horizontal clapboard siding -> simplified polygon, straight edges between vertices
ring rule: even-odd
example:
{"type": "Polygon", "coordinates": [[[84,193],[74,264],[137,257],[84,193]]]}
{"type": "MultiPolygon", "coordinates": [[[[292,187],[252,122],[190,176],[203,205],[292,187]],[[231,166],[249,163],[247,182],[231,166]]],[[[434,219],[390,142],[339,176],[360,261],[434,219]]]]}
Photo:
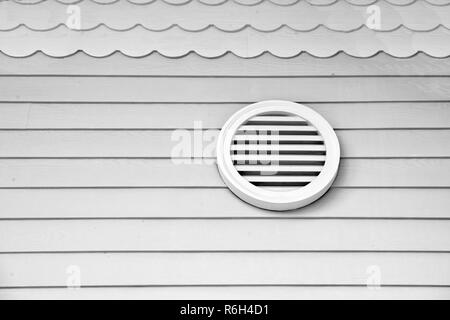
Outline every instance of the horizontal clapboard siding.
{"type": "Polygon", "coordinates": [[[384,300],[391,299],[447,300],[450,295],[450,288],[446,287],[406,286],[385,286],[378,289],[373,289],[362,286],[298,286],[293,285],[289,286],[203,286],[195,287],[191,286],[161,287],[115,287],[68,289],[64,288],[28,288],[0,289],[0,299],[29,299],[33,300],[50,299],[107,299],[144,300],[148,299],[157,300],[182,300],[188,297],[192,300],[272,300],[276,299],[293,300],[304,299],[308,300],[337,299],[351,299],[355,300],[368,299],[384,300]]]}
{"type": "Polygon", "coordinates": [[[82,269],[81,280],[83,286],[98,286],[108,282],[111,286],[204,285],[329,285],[366,286],[368,272],[372,266],[377,266],[380,271],[382,285],[427,285],[450,286],[450,275],[444,271],[450,269],[450,254],[426,253],[427,261],[422,260],[422,254],[410,253],[385,253],[381,254],[365,253],[232,253],[150,254],[144,253],[116,254],[68,254],[64,255],[40,254],[0,255],[0,259],[5,275],[0,281],[0,287],[26,287],[30,285],[60,287],[66,286],[66,271],[72,264],[82,269]],[[35,272],[29,273],[29,265],[33,265],[35,272]]]}
{"type": "MultiPolygon", "coordinates": [[[[80,159],[76,160],[58,159],[25,159],[21,160],[13,159],[2,159],[0,163],[0,188],[42,188],[57,187],[64,188],[99,187],[136,187],[140,188],[149,187],[225,187],[213,159],[114,159],[110,160],[98,159],[80,159]]],[[[333,186],[340,187],[450,187],[450,159],[345,159],[341,161],[340,172],[333,186]]]]}
{"type": "Polygon", "coordinates": [[[448,101],[450,88],[450,77],[346,77],[342,78],[328,77],[322,78],[312,77],[308,78],[262,77],[255,78],[179,77],[172,78],[166,77],[74,77],[67,76],[57,77],[44,77],[12,76],[10,77],[0,77],[0,85],[3,89],[0,93],[0,102],[163,102],[244,102],[277,99],[310,102],[327,102],[344,101],[349,102],[368,101],[448,101]]]}
{"type": "MultiPolygon", "coordinates": [[[[194,140],[194,131],[183,131],[175,132],[170,130],[166,131],[121,131],[0,131],[0,158],[84,158],[88,157],[105,158],[167,158],[184,156],[185,157],[215,157],[215,142],[219,134],[219,130],[200,132],[203,143],[199,146],[202,153],[195,152],[190,144],[180,153],[175,151],[177,146],[194,140]]],[[[341,145],[343,158],[370,157],[374,158],[391,157],[395,158],[410,157],[450,157],[450,129],[441,130],[338,130],[337,134],[341,145]]]]}
{"type": "MultiPolygon", "coordinates": [[[[228,104],[224,103],[206,104],[116,104],[107,104],[33,103],[0,103],[0,129],[50,129],[55,130],[84,129],[192,129],[200,120],[202,128],[209,129],[220,129],[233,113],[246,106],[246,104],[228,104]]],[[[309,104],[307,105],[323,115],[335,129],[345,129],[434,128],[450,128],[450,102],[416,102],[400,103],[386,102],[384,103],[333,103],[309,104]]]]}
{"type": "Polygon", "coordinates": [[[2,206],[0,213],[0,219],[90,219],[94,218],[113,219],[254,219],[306,219],[339,218],[384,219],[450,219],[450,189],[377,189],[333,188],[319,201],[306,207],[284,214],[263,211],[245,203],[236,197],[227,189],[211,189],[207,188],[185,189],[157,189],[34,189],[0,190],[0,202],[2,206]]]}
{"type": "Polygon", "coordinates": [[[119,53],[98,60],[79,53],[64,59],[53,59],[38,53],[24,60],[0,55],[0,268],[0,298],[207,298],[450,298],[450,252],[450,147],[450,59],[434,59],[422,53],[408,59],[396,59],[382,53],[368,59],[357,59],[341,53],[330,59],[317,59],[305,53],[291,59],[278,59],[267,53],[255,59],[242,59],[230,53],[218,59],[205,59],[193,53],[179,59],[167,59],[156,53],[144,58],[130,59],[119,53]],[[191,159],[170,159],[176,141],[172,140],[172,129],[213,129],[214,136],[232,114],[249,103],[265,99],[286,99],[305,103],[322,114],[336,128],[342,147],[341,169],[333,188],[321,199],[308,207],[283,214],[260,210],[241,201],[224,186],[210,153],[191,159]],[[68,266],[80,266],[83,289],[65,290],[68,266]],[[376,291],[365,288],[371,266],[380,267],[382,287],[376,291]]]}
{"type": "Polygon", "coordinates": [[[70,222],[57,220],[39,221],[0,221],[0,252],[31,252],[92,251],[97,252],[114,251],[251,251],[284,251],[288,250],[325,251],[436,251],[450,252],[450,238],[448,234],[450,221],[382,220],[292,220],[280,219],[278,220],[210,220],[206,221],[192,220],[75,220],[70,222]]]}

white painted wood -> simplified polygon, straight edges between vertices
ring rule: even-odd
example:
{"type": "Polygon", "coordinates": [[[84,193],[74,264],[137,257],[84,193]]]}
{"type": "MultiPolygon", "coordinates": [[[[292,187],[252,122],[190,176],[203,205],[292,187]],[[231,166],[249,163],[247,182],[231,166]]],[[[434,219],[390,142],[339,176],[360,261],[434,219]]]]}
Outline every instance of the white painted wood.
{"type": "Polygon", "coordinates": [[[382,77],[354,78],[350,77],[340,78],[202,78],[134,77],[130,78],[112,77],[0,77],[0,85],[3,89],[0,93],[0,101],[7,102],[149,102],[250,102],[276,99],[306,103],[313,102],[338,102],[403,101],[447,101],[450,88],[450,77],[382,77]]]}
{"type": "Polygon", "coordinates": [[[0,221],[0,252],[7,252],[114,251],[129,251],[156,250],[183,251],[228,250],[232,251],[255,250],[261,251],[274,250],[305,250],[346,251],[365,250],[388,251],[450,251],[450,221],[388,220],[288,220],[284,219],[272,220],[263,220],[86,220],[0,221]]]}
{"type": "Polygon", "coordinates": [[[399,157],[446,157],[450,156],[450,130],[373,130],[360,130],[356,131],[348,130],[340,130],[335,133],[337,133],[341,147],[343,157],[390,157],[394,158],[399,157]]]}
{"type": "Polygon", "coordinates": [[[108,129],[117,128],[122,129],[127,128],[131,129],[162,128],[193,128],[195,121],[202,121],[203,128],[212,128],[217,129],[221,128],[230,115],[246,105],[240,104],[150,104],[146,105],[132,104],[46,104],[22,103],[16,104],[0,103],[0,111],[3,115],[0,119],[0,128],[9,129],[43,129],[47,128],[64,129],[75,129],[86,128],[91,129],[104,128],[108,129]]]}
{"type": "Polygon", "coordinates": [[[450,45],[447,41],[450,34],[450,29],[441,26],[427,32],[417,32],[404,27],[387,32],[378,32],[367,27],[360,28],[350,32],[336,32],[325,27],[319,27],[307,32],[295,31],[286,25],[272,32],[261,32],[249,26],[236,32],[224,32],[213,25],[200,32],[188,32],[177,26],[162,31],[151,31],[139,25],[125,32],[114,31],[104,25],[85,32],[80,32],[62,25],[47,32],[34,31],[23,26],[0,34],[0,50],[8,55],[16,57],[26,57],[40,51],[53,57],[65,57],[81,51],[98,58],[108,56],[118,51],[131,57],[140,58],[156,51],[170,58],[179,58],[193,51],[206,58],[219,58],[229,51],[242,58],[255,58],[268,51],[279,58],[292,58],[304,51],[321,58],[329,58],[342,51],[355,57],[368,58],[382,51],[399,58],[408,58],[420,52],[424,52],[436,58],[447,58],[450,54],[450,45]]]}
{"type": "Polygon", "coordinates": [[[281,286],[279,287],[166,287],[134,288],[127,287],[113,288],[86,288],[74,290],[70,289],[0,289],[0,299],[7,300],[79,300],[93,299],[132,300],[168,300],[172,299],[179,300],[279,300],[322,300],[327,299],[378,300],[405,300],[448,300],[450,296],[450,288],[444,287],[385,287],[375,290],[371,290],[364,287],[317,287],[311,286],[303,287],[281,286]]]}
{"type": "MultiPolygon", "coordinates": [[[[208,129],[220,129],[232,114],[246,105],[244,104],[97,104],[60,104],[30,103],[0,103],[0,129],[156,129],[161,128],[168,129],[180,128],[193,129],[196,122],[201,121],[202,127],[208,129]]],[[[450,103],[436,103],[413,102],[409,103],[349,103],[309,104],[307,105],[321,114],[337,129],[400,128],[450,128],[450,103]]]]}
{"type": "MultiPolygon", "coordinates": [[[[178,59],[168,59],[157,53],[136,60],[117,53],[103,59],[94,59],[81,52],[65,59],[51,59],[40,52],[25,60],[0,55],[0,129],[27,129],[23,131],[0,131],[0,158],[81,158],[77,159],[0,159],[0,252],[30,251],[34,254],[0,254],[0,298],[34,297],[81,298],[145,298],[282,298],[449,298],[450,235],[450,170],[449,153],[450,129],[450,104],[449,59],[436,59],[421,53],[412,58],[398,59],[383,53],[363,60],[341,53],[330,59],[319,59],[305,53],[290,59],[279,59],[267,53],[255,59],[242,59],[230,53],[219,59],[205,59],[193,53],[178,59]],[[203,127],[219,130],[231,114],[253,101],[277,98],[308,102],[337,129],[344,155],[339,179],[324,198],[303,209],[281,215],[257,209],[239,200],[223,185],[214,163],[177,164],[168,160],[127,158],[169,158],[173,147],[170,130],[147,130],[203,127]],[[98,285],[106,287],[70,291],[60,288],[28,288],[39,286],[65,286],[69,265],[80,265],[83,285],[98,285]],[[389,285],[378,291],[365,288],[369,266],[380,266],[382,284],[389,285]],[[229,250],[233,252],[199,253],[102,253],[102,251],[176,251],[229,250]],[[220,284],[280,285],[284,287],[216,287],[220,284]],[[251,253],[244,250],[269,251],[303,250],[309,253],[251,253]],[[157,284],[176,286],[167,288],[143,287],[157,284]],[[185,285],[217,285],[213,287],[175,287],[185,285]],[[353,251],[400,251],[410,252],[358,252],[353,251]],[[70,251],[101,251],[90,254],[70,251]],[[76,129],[56,132],[51,129],[76,129]],[[104,160],[91,158],[125,158],[104,160]]],[[[384,34],[359,32],[340,35],[315,53],[329,54],[337,44],[359,55],[369,53],[381,45],[398,54],[409,54],[419,48],[438,56],[446,51],[447,30],[430,33],[390,32],[384,34]],[[373,40],[377,34],[384,43],[373,40]]],[[[317,45],[328,31],[301,35],[282,32],[248,37],[252,31],[230,34],[208,30],[189,39],[184,31],[174,31],[184,42],[211,39],[220,45],[198,50],[212,56],[229,49],[251,56],[260,49],[249,38],[280,55],[294,55],[297,46],[317,45]],[[291,41],[303,37],[309,41],[291,41]]],[[[35,43],[59,55],[77,46],[71,35],[52,42],[59,31],[37,35],[44,39],[35,43]]],[[[24,52],[33,46],[32,31],[2,33],[4,48],[24,52]]],[[[395,8],[409,14],[398,21],[424,28],[443,22],[438,19],[416,19],[418,6],[429,7],[425,2],[395,8]]],[[[98,36],[104,39],[121,38],[113,44],[120,47],[124,34],[109,31],[86,33],[86,46],[98,36]]],[[[195,28],[206,21],[179,14],[175,18],[195,28]]],[[[233,28],[249,15],[227,15],[224,23],[233,28]]],[[[299,18],[290,7],[280,8],[299,25],[313,21],[299,18]]],[[[281,16],[271,14],[269,19],[260,19],[250,21],[268,28],[281,16]]],[[[135,50],[155,43],[134,41],[129,53],[141,55],[146,52],[135,50]]],[[[350,19],[326,20],[330,25],[349,27],[350,19]]],[[[46,1],[42,6],[26,8],[39,16],[43,7],[59,5],[46,1]]],[[[181,54],[182,43],[164,49],[173,54],[181,54]]],[[[109,51],[100,41],[92,46],[98,54],[109,51]]],[[[127,34],[142,39],[152,33],[139,31],[127,34]]],[[[129,24],[130,14],[119,21],[112,16],[115,23],[129,24]]],[[[161,35],[160,46],[166,46],[169,32],[161,35]]],[[[384,12],[384,27],[394,20],[384,12]]],[[[251,14],[257,6],[239,9],[251,14]]],[[[88,12],[89,17],[102,19],[93,11],[88,12]]],[[[201,15],[203,19],[213,19],[214,15],[201,15]]],[[[217,12],[222,6],[205,9],[217,12]]],[[[446,11],[433,6],[442,16],[446,11]]],[[[422,18],[429,12],[421,10],[422,18]]]]}
{"type": "Polygon", "coordinates": [[[0,202],[2,206],[0,213],[0,219],[83,218],[143,218],[147,219],[158,218],[265,218],[290,219],[294,218],[305,219],[336,218],[384,218],[388,219],[403,218],[424,218],[428,219],[441,218],[450,219],[450,189],[348,189],[332,188],[322,199],[307,207],[284,214],[274,213],[258,209],[243,202],[226,189],[100,189],[92,190],[88,189],[24,190],[0,190],[0,202]]]}
{"type": "Polygon", "coordinates": [[[337,186],[349,186],[353,187],[372,186],[380,187],[384,186],[399,187],[405,186],[442,187],[446,186],[450,180],[447,171],[450,176],[450,171],[447,169],[450,161],[446,159],[416,159],[394,160],[368,160],[356,159],[354,160],[347,160],[341,161],[340,171],[334,185],[337,186]]]}
{"type": "MultiPolygon", "coordinates": [[[[332,5],[336,2],[332,0],[306,0],[310,5],[317,6],[327,6],[332,5]]],[[[297,0],[270,0],[271,3],[276,6],[290,6],[296,4],[297,0]]],[[[394,6],[404,6],[413,4],[416,0],[390,0],[389,3],[394,6]]],[[[423,0],[427,4],[437,6],[442,6],[450,4],[450,0],[423,0]]],[[[372,4],[372,0],[348,0],[347,2],[352,5],[361,6],[367,6],[372,4]]],[[[258,0],[235,0],[236,3],[243,6],[252,6],[257,5],[261,2],[258,0]]],[[[188,0],[164,0],[165,3],[172,5],[185,5],[191,2],[188,0]]],[[[219,5],[224,3],[227,1],[209,0],[202,0],[202,3],[206,5],[219,5]]],[[[153,0],[133,0],[132,3],[139,5],[153,4],[153,0]]],[[[38,0],[22,0],[22,4],[32,5],[42,3],[38,0]]],[[[109,5],[116,3],[116,0],[99,0],[98,3],[109,5]]],[[[78,2],[78,0],[59,0],[60,3],[66,4],[73,4],[78,2]]]]}
{"type": "MultiPolygon", "coordinates": [[[[141,159],[137,160],[123,159],[119,160],[87,159],[68,160],[64,159],[21,160],[15,159],[2,159],[0,163],[0,188],[14,188],[75,187],[225,187],[213,159],[141,159]]],[[[343,159],[341,163],[339,172],[334,187],[450,187],[449,159],[343,159]]]]}
{"type": "MultiPolygon", "coordinates": [[[[204,141],[200,147],[203,151],[201,155],[194,152],[194,148],[183,148],[184,154],[174,153],[175,148],[188,139],[194,140],[194,132],[181,129],[176,132],[171,130],[161,131],[148,131],[144,130],[136,131],[104,131],[0,131],[0,157],[30,158],[34,157],[55,158],[61,157],[70,158],[98,157],[103,158],[126,157],[169,158],[173,156],[196,157],[215,157],[214,141],[216,141],[219,131],[203,131],[202,136],[204,141]]],[[[336,130],[341,145],[343,158],[366,157],[376,158],[385,157],[450,157],[450,129],[442,130],[336,130]]],[[[259,145],[257,149],[296,150],[324,150],[324,145],[259,145]]],[[[249,150],[257,146],[239,144],[232,146],[232,150],[249,150]]],[[[308,136],[293,136],[292,140],[309,139],[308,136]]],[[[283,136],[279,139],[289,139],[290,136],[283,136]]],[[[311,138],[322,140],[318,135],[311,138]]],[[[255,139],[262,137],[258,135],[255,139]]]]}
{"type": "MultiPolygon", "coordinates": [[[[330,1],[325,5],[312,5],[306,1],[290,1],[290,6],[275,5],[270,1],[251,1],[258,4],[251,6],[243,6],[233,1],[218,1],[221,5],[206,5],[198,1],[191,1],[175,6],[162,1],[153,2],[147,5],[135,5],[128,1],[118,1],[106,6],[94,1],[84,1],[77,4],[83,15],[80,27],[84,30],[93,28],[103,23],[116,30],[126,30],[138,24],[142,24],[147,28],[154,30],[163,30],[175,24],[192,31],[199,31],[210,25],[214,25],[226,31],[236,31],[249,24],[253,27],[263,31],[272,31],[285,24],[297,30],[310,30],[322,24],[334,30],[349,31],[356,29],[366,24],[368,19],[367,6],[356,6],[347,1],[330,1]]],[[[450,27],[450,8],[446,6],[435,6],[423,1],[415,1],[408,6],[395,6],[386,1],[378,4],[380,10],[383,14],[383,22],[380,26],[381,30],[388,31],[403,25],[413,30],[426,31],[430,30],[441,24],[450,27]]],[[[8,12],[5,18],[0,23],[0,30],[7,30],[24,24],[33,29],[46,30],[67,23],[67,6],[56,1],[44,2],[34,6],[24,6],[13,1],[0,4],[0,8],[8,12]]]]}
{"type": "Polygon", "coordinates": [[[157,159],[149,160],[138,160],[116,159],[114,160],[0,160],[0,187],[118,187],[122,186],[135,187],[150,187],[163,186],[167,187],[186,186],[224,187],[213,159],[207,164],[199,158],[198,163],[188,159],[174,160],[161,160],[157,159]]]}
{"type": "Polygon", "coordinates": [[[94,254],[40,254],[0,255],[0,261],[4,275],[0,280],[0,287],[23,287],[38,286],[67,287],[67,270],[71,266],[79,267],[82,286],[130,286],[173,285],[314,285],[353,285],[366,286],[372,272],[380,272],[380,285],[450,285],[450,254],[414,253],[201,253],[133,253],[111,254],[98,253],[94,254]],[[35,272],[29,272],[31,264],[35,272]]]}

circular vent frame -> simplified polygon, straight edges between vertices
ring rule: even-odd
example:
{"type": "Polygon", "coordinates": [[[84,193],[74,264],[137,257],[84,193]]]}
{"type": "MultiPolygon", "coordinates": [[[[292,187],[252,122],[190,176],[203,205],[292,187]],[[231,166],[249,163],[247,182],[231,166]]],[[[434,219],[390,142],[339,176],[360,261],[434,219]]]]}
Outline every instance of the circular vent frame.
{"type": "Polygon", "coordinates": [[[276,211],[286,211],[303,207],[315,201],[325,194],[335,180],[339,168],[340,156],[340,147],[338,139],[331,125],[319,114],[310,108],[303,105],[287,101],[265,101],[250,105],[236,112],[226,123],[219,134],[217,149],[217,165],[221,176],[227,186],[233,193],[246,202],[260,208],[276,211]]]}

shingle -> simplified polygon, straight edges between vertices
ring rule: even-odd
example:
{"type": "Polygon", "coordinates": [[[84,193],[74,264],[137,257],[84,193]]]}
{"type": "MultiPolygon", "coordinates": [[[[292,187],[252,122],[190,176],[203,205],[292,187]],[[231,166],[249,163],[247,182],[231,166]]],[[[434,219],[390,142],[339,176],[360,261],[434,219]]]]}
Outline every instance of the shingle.
{"type": "Polygon", "coordinates": [[[386,0],[382,1],[370,0],[191,0],[58,0],[29,0],[19,1],[0,1],[0,50],[11,56],[23,57],[41,51],[51,56],[62,57],[81,51],[93,56],[102,57],[118,51],[133,57],[145,56],[155,51],[169,57],[178,57],[194,52],[209,58],[223,56],[227,51],[246,58],[258,56],[266,51],[283,58],[292,57],[304,52],[320,57],[330,57],[341,51],[356,57],[369,57],[381,51],[396,57],[409,57],[420,51],[434,57],[446,57],[450,55],[450,0],[386,0]]]}
{"type": "MultiPolygon", "coordinates": [[[[237,31],[249,25],[258,30],[267,32],[276,30],[284,25],[299,31],[307,31],[323,25],[332,30],[339,31],[352,31],[366,24],[371,24],[371,19],[375,13],[376,8],[368,6],[359,6],[346,1],[337,1],[332,4],[323,6],[313,5],[306,1],[301,1],[289,6],[281,6],[269,1],[265,1],[253,6],[244,6],[235,1],[228,1],[220,5],[213,6],[204,4],[198,1],[192,1],[182,5],[175,6],[162,1],[156,1],[147,5],[139,5],[123,0],[106,5],[102,5],[93,1],[83,1],[77,4],[81,15],[81,29],[86,30],[93,29],[102,23],[115,30],[127,30],[139,24],[151,30],[158,31],[164,30],[174,25],[190,31],[200,31],[211,25],[225,31],[237,31]]],[[[381,22],[378,28],[385,31],[393,30],[402,25],[414,31],[430,31],[441,25],[450,28],[450,6],[436,6],[424,1],[418,1],[406,6],[393,5],[386,1],[376,3],[380,11],[381,22]]],[[[57,1],[45,1],[36,6],[24,5],[14,2],[3,2],[3,10],[8,13],[0,21],[0,30],[9,30],[23,24],[34,30],[49,30],[61,24],[66,24],[70,15],[67,6],[57,1]]]]}

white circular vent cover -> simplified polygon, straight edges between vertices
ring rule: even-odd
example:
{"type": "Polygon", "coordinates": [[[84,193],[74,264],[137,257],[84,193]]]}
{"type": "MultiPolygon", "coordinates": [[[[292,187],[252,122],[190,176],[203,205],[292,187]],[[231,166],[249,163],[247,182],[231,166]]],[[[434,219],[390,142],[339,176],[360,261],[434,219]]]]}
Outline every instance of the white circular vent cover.
{"type": "Polygon", "coordinates": [[[337,174],[340,160],[340,147],[336,134],[330,125],[323,117],[313,110],[303,105],[285,101],[266,101],[251,105],[235,113],[227,122],[220,133],[218,140],[217,155],[217,162],[220,174],[230,190],[243,200],[255,206],[266,209],[280,211],[296,209],[310,204],[325,194],[332,184],[337,174]]]}

